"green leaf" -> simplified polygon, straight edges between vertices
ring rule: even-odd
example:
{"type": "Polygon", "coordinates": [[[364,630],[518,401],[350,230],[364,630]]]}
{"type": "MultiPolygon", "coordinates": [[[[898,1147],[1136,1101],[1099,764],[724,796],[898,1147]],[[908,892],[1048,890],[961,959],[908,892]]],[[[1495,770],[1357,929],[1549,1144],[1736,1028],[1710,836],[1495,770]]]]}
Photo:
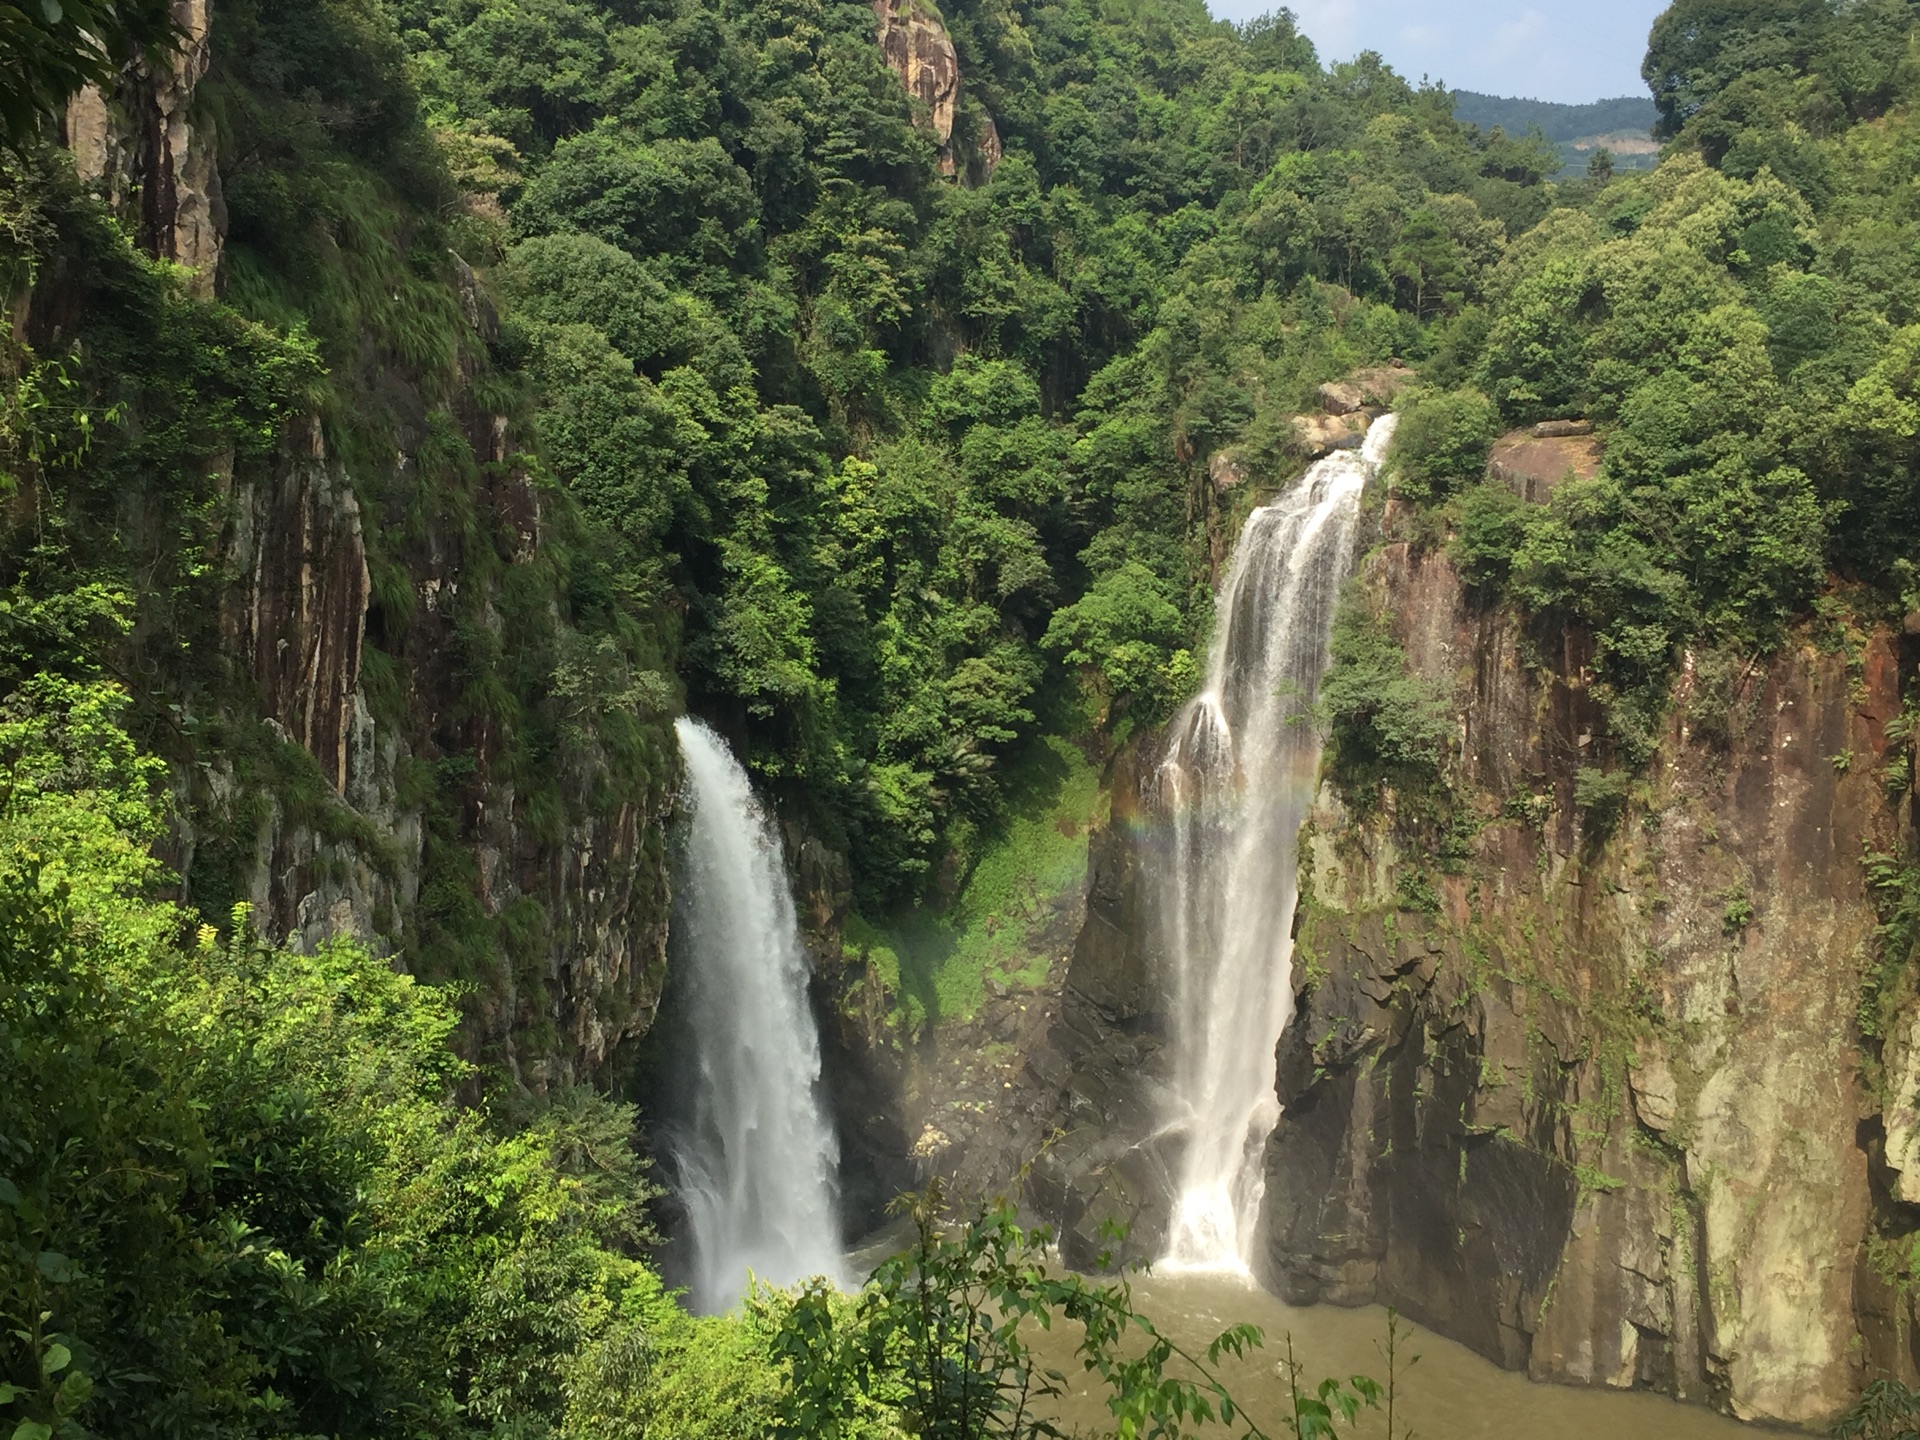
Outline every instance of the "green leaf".
{"type": "Polygon", "coordinates": [[[14,1182],[0,1176],[0,1204],[12,1206],[17,1206],[21,1200],[20,1192],[14,1182]]]}
{"type": "Polygon", "coordinates": [[[12,1433],[11,1440],[51,1440],[52,1430],[50,1426],[41,1422],[32,1420],[23,1420],[12,1433]]]}
{"type": "Polygon", "coordinates": [[[60,1386],[56,1398],[56,1408],[62,1416],[70,1415],[83,1406],[92,1396],[94,1389],[93,1381],[86,1372],[77,1369],[70,1372],[60,1386]]]}
{"type": "Polygon", "coordinates": [[[42,1368],[47,1375],[55,1374],[66,1367],[72,1360],[72,1353],[66,1345],[56,1342],[47,1347],[42,1360],[42,1368]]]}
{"type": "Polygon", "coordinates": [[[10,1383],[0,1382],[0,1405],[12,1403],[21,1392],[19,1387],[10,1383]]]}
{"type": "Polygon", "coordinates": [[[64,17],[63,7],[58,0],[41,0],[41,8],[47,24],[51,26],[59,25],[64,17]]]}

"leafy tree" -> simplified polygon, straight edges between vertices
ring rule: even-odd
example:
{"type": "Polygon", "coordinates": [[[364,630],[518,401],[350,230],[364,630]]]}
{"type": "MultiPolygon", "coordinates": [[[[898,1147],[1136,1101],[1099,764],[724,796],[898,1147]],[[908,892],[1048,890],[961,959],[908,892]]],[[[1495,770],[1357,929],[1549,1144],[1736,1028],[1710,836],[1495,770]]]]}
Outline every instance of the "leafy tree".
{"type": "Polygon", "coordinates": [[[1652,27],[1642,71],[1661,114],[1660,126],[1667,135],[1674,134],[1736,76],[1752,70],[1803,63],[1832,16],[1827,0],[1679,0],[1660,15],[1652,27]]]}
{"type": "Polygon", "coordinates": [[[1498,414],[1491,401],[1477,391],[1467,389],[1455,391],[1417,391],[1405,406],[1395,435],[1392,457],[1393,484],[1396,492],[1418,502],[1440,500],[1484,475],[1491,443],[1499,431],[1498,414]]]}
{"type": "MultiPolygon", "coordinates": [[[[196,1433],[239,1436],[493,1433],[498,1422],[559,1424],[569,1409],[589,1404],[597,1357],[684,1331],[670,1300],[634,1254],[652,1236],[643,1214],[649,1186],[631,1146],[632,1112],[585,1092],[558,1094],[512,1134],[451,1103],[452,1086],[469,1073],[448,1047],[458,1019],[450,997],[347,944],[301,955],[261,945],[239,915],[225,938],[206,925],[183,947],[187,916],[151,894],[166,878],[145,848],[158,829],[157,762],[139,753],[118,724],[128,702],[113,686],[46,680],[13,697],[0,732],[11,779],[0,815],[0,1341],[0,1416],[21,1436],[196,1433]]],[[[668,1353],[651,1374],[669,1394],[688,1368],[668,1353]]]]}
{"type": "Polygon", "coordinates": [[[1160,717],[1191,689],[1199,674],[1190,651],[1182,645],[1185,628],[1180,614],[1159,577],[1143,563],[1131,561],[1101,576],[1080,600],[1055,612],[1043,644],[1071,663],[1096,670],[1109,697],[1139,703],[1147,717],[1160,717]]]}
{"type": "Polygon", "coordinates": [[[1330,648],[1332,663],[1322,683],[1318,706],[1328,728],[1331,771],[1358,796],[1369,796],[1383,783],[1405,788],[1423,785],[1434,779],[1454,729],[1447,698],[1429,682],[1410,673],[1404,652],[1357,583],[1346,592],[1336,613],[1330,648]]]}
{"type": "MultiPolygon", "coordinates": [[[[1266,1436],[1217,1377],[1221,1356],[1244,1357],[1263,1342],[1259,1330],[1243,1325],[1228,1328],[1198,1355],[1173,1342],[1135,1309],[1127,1282],[1099,1283],[1053,1272],[1047,1258],[1048,1232],[1023,1230],[1005,1203],[987,1204],[955,1224],[937,1188],[904,1203],[917,1237],[910,1247],[882,1264],[858,1296],[847,1302],[817,1283],[778,1307],[772,1350],[788,1372],[777,1410],[776,1435],[826,1440],[883,1433],[890,1421],[904,1435],[952,1440],[1065,1436],[1047,1413],[1047,1401],[1064,1393],[1065,1375],[1042,1367],[1026,1338],[1036,1323],[1050,1330],[1055,1322],[1078,1327],[1081,1364],[1104,1384],[1118,1435],[1180,1437],[1217,1422],[1252,1440],[1266,1436]]],[[[1303,1393],[1294,1367],[1292,1413],[1280,1422],[1302,1440],[1333,1437],[1336,1416],[1350,1424],[1360,1408],[1378,1406],[1386,1391],[1368,1377],[1329,1381],[1303,1393]]]]}
{"type": "Polygon", "coordinates": [[[84,84],[110,85],[121,66],[139,59],[157,64],[178,37],[168,0],[24,0],[0,6],[0,55],[6,62],[0,77],[0,145],[17,150],[38,138],[47,120],[84,84]]]}

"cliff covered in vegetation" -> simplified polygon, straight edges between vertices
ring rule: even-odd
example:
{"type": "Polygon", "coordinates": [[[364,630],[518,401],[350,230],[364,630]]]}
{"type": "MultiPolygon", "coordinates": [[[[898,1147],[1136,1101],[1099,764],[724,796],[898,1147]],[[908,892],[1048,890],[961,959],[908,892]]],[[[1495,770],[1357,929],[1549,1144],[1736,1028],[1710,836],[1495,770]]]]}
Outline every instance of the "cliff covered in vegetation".
{"type": "MultiPolygon", "coordinates": [[[[1872,259],[1908,229],[1912,20],[1899,8],[1782,17],[1680,5],[1655,27],[1647,70],[1674,141],[1656,175],[1621,179],[1556,210],[1503,253],[1481,303],[1457,308],[1406,391],[1370,550],[1337,625],[1320,710],[1329,735],[1323,792],[1304,842],[1293,978],[1298,1010],[1275,1059],[1284,1117],[1268,1148],[1264,1273],[1292,1299],[1391,1303],[1538,1379],[1664,1390],[1748,1417],[1817,1424],[1841,1414],[1871,1377],[1912,1375],[1909,1016],[1913,979],[1913,483],[1904,406],[1911,272],[1872,259]],[[1779,64],[1734,75],[1726,56],[1757,46],[1779,64]],[[1877,46],[1875,75],[1848,68],[1877,46]]],[[[1068,1254],[1091,1257],[1105,1221],[1131,1224],[1141,1254],[1155,1251],[1175,1152],[1160,1123],[1169,976],[1151,877],[1168,844],[1151,777],[1162,742],[1147,735],[1114,768],[1114,825],[1096,841],[1089,907],[1032,1107],[1066,1132],[1032,1174],[1031,1198],[1066,1226],[1068,1254]]]]}
{"type": "Polygon", "coordinates": [[[1389,1298],[1545,1377],[1666,1386],[1761,1416],[1828,1415],[1872,1369],[1904,1374],[1915,1106],[1910,818],[1881,798],[1901,773],[1914,556],[1913,18],[1904,4],[1678,5],[1655,29],[1647,67],[1670,151],[1653,176],[1563,175],[1549,143],[1471,126],[1370,56],[1324,65],[1287,16],[1224,26],[1197,1],[961,0],[192,0],[116,7],[72,0],[0,30],[22,58],[125,19],[111,53],[6,93],[0,270],[11,306],[0,411],[0,734],[9,774],[0,858],[9,910],[5,1171],[6,1415],[147,1433],[464,1433],[772,1423],[768,1330],[676,1319],[647,1267],[633,1116],[578,1087],[628,1085],[664,988],[675,714],[693,708],[726,732],[780,812],[820,960],[816,983],[859,1205],[929,1172],[1002,1183],[1066,1119],[1033,1192],[1090,1255],[1100,1219],[1151,1221],[1155,1176],[1125,1139],[1157,1038],[1151,927],[1127,897],[1140,758],[1196,679],[1215,581],[1243,514],[1382,403],[1403,413],[1379,541],[1335,648],[1329,788],[1314,833],[1269,1253],[1298,1294],[1389,1298]],[[1371,1116],[1460,1140],[1447,1186],[1382,1138],[1371,1116]],[[1519,442],[1488,455],[1500,432],[1545,421],[1581,452],[1563,468],[1519,442]],[[1773,1094],[1779,1116],[1743,1130],[1720,1094],[1773,1094]],[[1512,1253],[1499,1206],[1519,1195],[1536,1218],[1512,1253]],[[1786,1255],[1820,1257],[1810,1289],[1782,1278],[1786,1255]],[[1302,1189],[1311,1155],[1346,1187],[1302,1189]],[[131,1176],[108,1204],[91,1173],[131,1176]]]}

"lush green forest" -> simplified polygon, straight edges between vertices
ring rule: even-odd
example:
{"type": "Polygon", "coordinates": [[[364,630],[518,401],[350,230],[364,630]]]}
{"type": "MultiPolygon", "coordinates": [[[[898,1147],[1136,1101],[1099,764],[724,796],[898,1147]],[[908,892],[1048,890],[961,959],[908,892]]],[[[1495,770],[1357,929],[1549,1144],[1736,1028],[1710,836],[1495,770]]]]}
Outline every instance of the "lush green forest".
{"type": "MultiPolygon", "coordinates": [[[[1498,128],[1510,134],[1525,134],[1536,129],[1555,145],[1564,165],[1571,171],[1586,170],[1594,161],[1594,152],[1601,147],[1592,142],[1602,137],[1647,137],[1659,116],[1648,97],[1627,96],[1579,105],[1485,95],[1474,92],[1453,91],[1454,111],[1457,120],[1488,130],[1498,128]]],[[[1657,160],[1657,153],[1622,153],[1617,138],[1601,165],[1617,169],[1652,169],[1657,160]]]]}
{"type": "Polygon", "coordinates": [[[1518,135],[1536,127],[1555,144],[1617,131],[1649,131],[1659,116],[1651,101],[1643,96],[1626,96],[1578,105],[1486,95],[1468,91],[1453,91],[1455,118],[1487,130],[1498,128],[1518,135]]]}
{"type": "MultiPolygon", "coordinates": [[[[1609,723],[1595,767],[1628,776],[1649,757],[1683,656],[1692,655],[1701,734],[1736,670],[1809,621],[1834,637],[1920,607],[1919,33],[1909,0],[1681,0],[1655,27],[1645,70],[1670,147],[1653,175],[1563,175],[1549,140],[1461,122],[1446,91],[1414,88],[1371,55],[1325,63],[1284,13],[1240,27],[1210,20],[1200,0],[950,0],[939,13],[963,74],[951,167],[877,46],[864,0],[220,0],[201,99],[218,140],[228,232],[217,298],[147,253],[49,137],[57,101],[114,68],[74,39],[89,23],[129,54],[164,42],[143,6],[0,7],[0,45],[30,82],[0,106],[13,138],[0,175],[0,269],[18,314],[0,366],[0,1412],[18,1440],[66,1436],[1009,1434],[1029,1375],[1015,1335],[960,1339],[901,1298],[916,1291],[1046,1306],[1089,1327],[1088,1357],[1139,1429],[1220,1400],[1113,1357],[1120,1292],[1041,1285],[1026,1238],[996,1212],[858,1299],[771,1297],[736,1320],[687,1319],[648,1268],[647,1185],[626,1109],[581,1086],[520,1084],[468,1030],[498,956],[537,972],[542,917],[486,914],[469,851],[475,766],[511,777],[538,830],[585,803],[556,777],[583,750],[599,757],[588,790],[638,801],[672,780],[671,715],[684,706],[723,722],[781,805],[850,856],[863,915],[934,901],[1006,830],[1017,777],[1064,738],[1098,759],[1190,694],[1211,614],[1211,538],[1250,497],[1214,493],[1207,461],[1226,450],[1269,491],[1304,463],[1291,421],[1325,380],[1389,359],[1418,368],[1390,473],[1405,535],[1452,552],[1485,599],[1590,635],[1609,723]],[[450,677],[405,791],[425,817],[425,874],[397,969],[346,941],[305,953],[260,939],[238,884],[260,794],[340,843],[378,849],[306,750],[263,721],[223,608],[222,505],[304,435],[351,467],[368,543],[367,703],[381,724],[416,714],[413,671],[450,677]],[[1481,478],[1503,428],[1577,416],[1603,428],[1606,468],[1533,507],[1481,478]],[[440,654],[401,643],[423,606],[407,558],[459,548],[471,560],[440,654]],[[529,561],[486,499],[526,476],[542,543],[529,561]]],[[[1391,763],[1439,743],[1378,639],[1347,630],[1334,691],[1346,740],[1391,763]]]]}
{"type": "Polygon", "coordinates": [[[946,18],[966,77],[958,134],[993,120],[1008,150],[990,176],[943,182],[856,5],[786,13],[560,7],[534,27],[511,6],[400,6],[399,30],[429,123],[484,162],[502,217],[492,232],[514,362],[538,379],[546,459],[588,512],[621,538],[616,586],[685,601],[680,664],[692,705],[742,715],[756,764],[856,853],[863,904],[913,899],[944,855],[966,861],[1000,817],[1007,760],[1045,731],[1158,718],[1187,688],[1208,588],[1194,506],[1205,456],[1238,439],[1283,466],[1287,416],[1315,384],[1357,363],[1427,352],[1429,328],[1482,296],[1501,248],[1546,213],[1551,156],[1529,141],[1469,134],[1450,119],[1445,95],[1416,92],[1370,57],[1324,70],[1285,17],[1236,31],[1191,5],[1147,7],[1126,24],[1083,6],[953,6],[946,18]]]}

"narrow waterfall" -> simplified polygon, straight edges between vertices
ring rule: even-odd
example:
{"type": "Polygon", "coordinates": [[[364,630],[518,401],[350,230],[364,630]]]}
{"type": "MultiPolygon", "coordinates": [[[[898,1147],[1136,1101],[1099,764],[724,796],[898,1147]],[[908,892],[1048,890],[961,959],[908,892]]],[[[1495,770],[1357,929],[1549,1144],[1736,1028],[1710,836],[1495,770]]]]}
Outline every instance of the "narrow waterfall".
{"type": "Polygon", "coordinates": [[[1395,420],[1390,415],[1372,425],[1361,452],[1341,451],[1317,462],[1286,495],[1248,517],[1219,606],[1205,690],[1176,721],[1157,779],[1173,828],[1173,862],[1164,874],[1161,910],[1173,980],[1171,1128],[1186,1134],[1166,1262],[1174,1267],[1245,1270],[1263,1191],[1261,1151],[1280,1114],[1274,1091],[1275,1046],[1291,1014],[1291,930],[1296,900],[1296,836],[1313,797],[1321,740],[1310,714],[1325,667],[1334,606],[1349,571],[1362,491],[1384,457],[1395,420]]]}
{"type": "Polygon", "coordinates": [[[820,1274],[839,1280],[843,1254],[834,1183],[838,1149],[817,1095],[821,1049],[806,994],[808,975],[778,838],[752,792],[747,775],[720,738],[703,725],[683,717],[676,726],[686,768],[685,798],[690,814],[674,921],[676,962],[687,967],[691,1046],[697,1067],[691,1124],[674,1152],[696,1252],[692,1299],[702,1312],[722,1312],[744,1297],[749,1274],[782,1286],[820,1274]]]}

